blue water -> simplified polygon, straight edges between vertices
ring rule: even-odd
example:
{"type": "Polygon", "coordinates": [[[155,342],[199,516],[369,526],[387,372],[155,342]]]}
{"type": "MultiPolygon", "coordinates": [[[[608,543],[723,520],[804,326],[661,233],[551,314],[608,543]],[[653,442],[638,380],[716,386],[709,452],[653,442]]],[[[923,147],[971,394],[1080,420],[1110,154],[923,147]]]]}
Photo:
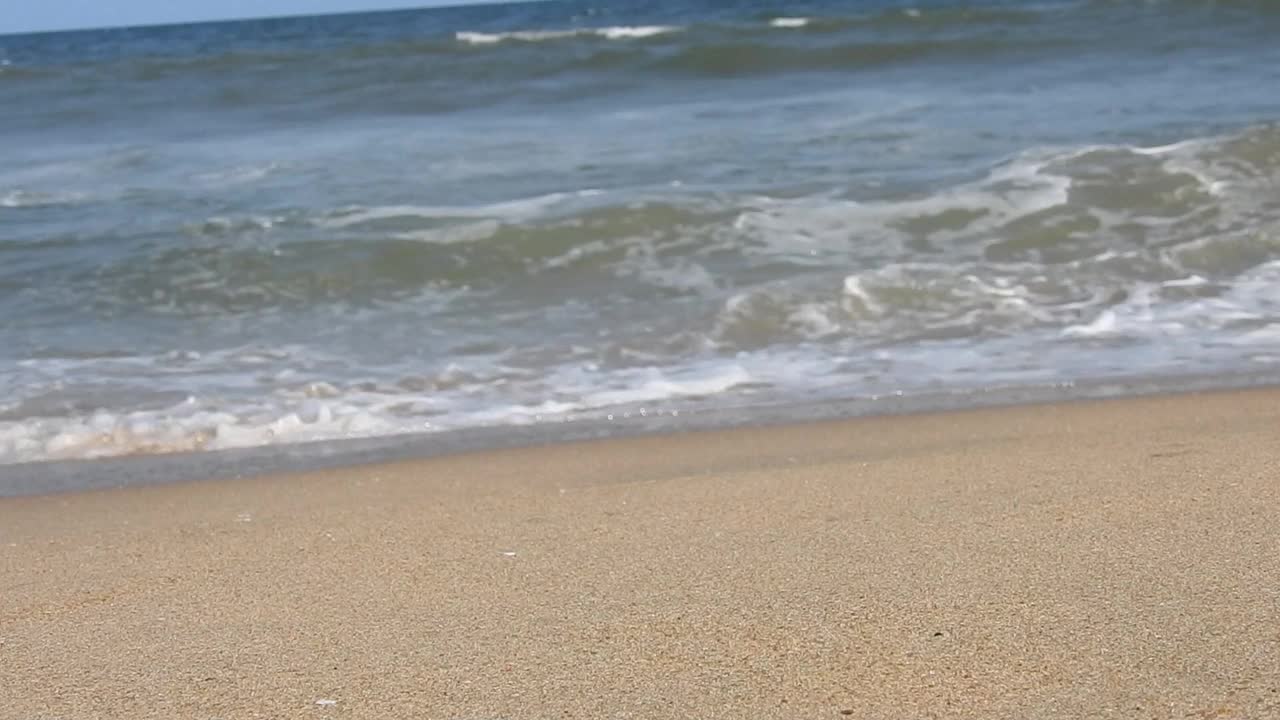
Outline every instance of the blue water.
{"type": "Polygon", "coordinates": [[[1280,355],[1280,57],[1280,9],[1268,2],[1062,0],[1053,2],[669,2],[554,2],[0,37],[0,462],[225,448],[511,424],[620,421],[625,415],[1058,384],[1107,378],[1274,372],[1280,355]]]}

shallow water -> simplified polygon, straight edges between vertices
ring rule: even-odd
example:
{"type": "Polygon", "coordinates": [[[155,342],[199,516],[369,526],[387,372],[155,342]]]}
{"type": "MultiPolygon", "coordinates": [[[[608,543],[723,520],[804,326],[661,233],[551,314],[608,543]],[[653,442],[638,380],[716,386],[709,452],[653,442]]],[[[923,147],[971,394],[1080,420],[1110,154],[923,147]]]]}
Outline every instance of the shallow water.
{"type": "Polygon", "coordinates": [[[0,462],[94,457],[611,418],[888,396],[979,397],[993,388],[1058,386],[1109,378],[1274,374],[1280,363],[1280,101],[1280,13],[1268,2],[805,2],[653,2],[642,7],[560,2],[0,38],[0,412],[0,462]]]}

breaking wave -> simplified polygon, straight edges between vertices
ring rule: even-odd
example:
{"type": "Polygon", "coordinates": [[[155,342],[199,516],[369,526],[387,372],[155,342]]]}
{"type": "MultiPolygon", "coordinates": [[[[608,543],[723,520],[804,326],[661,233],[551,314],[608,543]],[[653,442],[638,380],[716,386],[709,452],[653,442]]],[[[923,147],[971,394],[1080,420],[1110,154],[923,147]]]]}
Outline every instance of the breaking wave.
{"type": "Polygon", "coordinates": [[[708,399],[838,388],[843,392],[883,392],[886,377],[899,389],[944,370],[956,382],[1041,381],[1080,364],[1122,372],[1147,347],[1145,370],[1279,363],[1280,211],[1273,192],[1280,177],[1280,129],[1267,125],[1228,137],[1200,138],[1161,147],[1110,145],[1033,149],[1010,158],[973,180],[897,198],[862,201],[838,196],[684,195],[620,202],[609,193],[587,190],[488,205],[347,207],[309,214],[215,219],[186,228],[198,242],[180,249],[153,248],[86,272],[0,277],[22,294],[125,314],[170,315],[188,322],[253,322],[323,335],[330,317],[379,317],[372,334],[409,340],[359,361],[305,344],[207,351],[177,348],[158,355],[80,356],[53,352],[0,374],[7,406],[0,408],[0,458],[9,461],[201,449],[438,430],[487,424],[546,422],[687,410],[708,399]],[[426,368],[413,362],[413,337],[423,327],[434,328],[422,341],[447,345],[426,368]],[[130,384],[140,373],[149,378],[145,390],[130,384]],[[93,387],[79,387],[74,378],[95,378],[93,387]]]}

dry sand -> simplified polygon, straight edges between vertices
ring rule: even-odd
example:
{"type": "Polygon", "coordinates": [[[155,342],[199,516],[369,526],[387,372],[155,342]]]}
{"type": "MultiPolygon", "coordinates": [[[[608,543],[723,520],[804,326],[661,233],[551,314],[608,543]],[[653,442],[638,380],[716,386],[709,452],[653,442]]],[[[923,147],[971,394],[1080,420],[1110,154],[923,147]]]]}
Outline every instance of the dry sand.
{"type": "Polygon", "coordinates": [[[833,718],[1280,717],[1280,391],[1253,391],[1014,408],[705,433],[495,452],[303,475],[0,500],[0,718],[40,720],[95,718],[833,718]]]}

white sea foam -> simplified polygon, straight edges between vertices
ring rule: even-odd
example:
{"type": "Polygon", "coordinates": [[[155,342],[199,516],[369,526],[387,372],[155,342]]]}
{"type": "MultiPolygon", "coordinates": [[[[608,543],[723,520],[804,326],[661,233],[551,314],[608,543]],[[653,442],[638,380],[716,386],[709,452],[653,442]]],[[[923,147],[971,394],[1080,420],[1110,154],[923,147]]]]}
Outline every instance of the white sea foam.
{"type": "Polygon", "coordinates": [[[806,339],[815,340],[840,334],[844,332],[844,326],[832,317],[832,304],[814,303],[802,303],[789,314],[787,320],[788,324],[793,327],[806,339]]]}
{"type": "Polygon", "coordinates": [[[30,208],[77,204],[85,200],[85,194],[74,192],[42,191],[36,190],[14,189],[0,196],[0,207],[9,208],[30,208]]]}
{"type": "Polygon", "coordinates": [[[452,224],[444,227],[413,230],[395,233],[391,236],[397,239],[435,245],[465,244],[479,241],[493,236],[503,226],[499,220],[479,220],[458,224],[452,224]]]}
{"type": "Polygon", "coordinates": [[[1199,148],[1213,142],[1213,138],[1195,138],[1159,146],[1136,147],[1132,146],[1096,146],[1114,149],[1123,149],[1137,154],[1153,156],[1163,156],[1199,148]]]}
{"type": "Polygon", "coordinates": [[[252,183],[262,179],[282,169],[282,163],[273,162],[260,164],[246,164],[218,170],[202,172],[194,175],[193,179],[206,184],[217,186],[227,186],[252,183]]]}
{"type": "Polygon", "coordinates": [[[841,250],[854,238],[862,245],[891,245],[903,242],[903,232],[897,229],[902,222],[958,211],[970,213],[973,219],[962,228],[933,232],[939,242],[987,233],[998,227],[1067,202],[1072,182],[1071,177],[1045,172],[1046,162],[1036,157],[1016,159],[997,169],[981,181],[965,184],[921,198],[878,202],[862,202],[824,198],[776,199],[764,197],[758,198],[734,220],[734,228],[759,242],[762,250],[793,255],[801,248],[841,250]]]}
{"type": "Polygon", "coordinates": [[[566,29],[562,30],[531,30],[496,33],[490,33],[463,31],[455,33],[455,39],[460,42],[475,45],[490,45],[509,41],[530,42],[539,42],[586,36],[593,36],[611,40],[621,40],[642,39],[681,31],[685,28],[677,26],[615,26],[613,27],[566,29]]]}
{"type": "Polygon", "coordinates": [[[773,27],[778,28],[803,28],[810,24],[811,19],[802,17],[780,17],[770,20],[769,24],[773,27]]]}
{"type": "Polygon", "coordinates": [[[1169,342],[1180,337],[1212,339],[1213,344],[1266,347],[1274,342],[1280,323],[1280,297],[1273,291],[1280,279],[1280,260],[1260,265],[1236,278],[1224,292],[1210,296],[1171,301],[1160,295],[1161,288],[1202,287],[1207,281],[1196,276],[1157,283],[1136,284],[1125,301],[1102,309],[1087,322],[1066,326],[1059,334],[1064,338],[1081,340],[1098,339],[1126,339],[1136,342],[1169,342]]]}
{"type": "Polygon", "coordinates": [[[567,30],[563,31],[518,31],[503,33],[488,33],[461,31],[454,34],[457,40],[464,43],[476,45],[488,45],[510,40],[529,42],[544,41],[571,37],[580,34],[576,31],[567,30]]]}
{"type": "Polygon", "coordinates": [[[1061,331],[1061,336],[1069,338],[1093,338],[1114,336],[1121,332],[1119,319],[1115,310],[1111,309],[1104,309],[1092,320],[1086,323],[1068,326],[1061,331]]]}
{"type": "Polygon", "coordinates": [[[593,33],[609,39],[634,39],[652,37],[682,31],[683,28],[672,26],[642,26],[638,27],[613,27],[600,29],[593,33]]]}
{"type": "Polygon", "coordinates": [[[701,371],[677,373],[665,372],[656,368],[649,368],[632,374],[631,378],[619,378],[614,387],[585,394],[579,406],[586,408],[595,408],[633,403],[650,402],[694,396],[702,396],[719,394],[752,381],[750,371],[738,364],[728,364],[701,371]]]}
{"type": "Polygon", "coordinates": [[[402,218],[416,218],[430,220],[473,219],[494,219],[508,221],[519,221],[534,218],[554,208],[576,200],[602,195],[603,191],[591,188],[572,192],[563,192],[485,205],[469,206],[427,206],[405,205],[364,207],[354,206],[335,211],[317,220],[316,224],[324,227],[339,228],[350,227],[383,220],[402,218]]]}
{"type": "MultiPolygon", "coordinates": [[[[506,377],[494,383],[479,377],[454,388],[399,392],[340,389],[324,383],[309,383],[298,391],[237,400],[192,397],[164,409],[114,412],[101,409],[85,415],[0,420],[0,463],[239,448],[278,444],[429,432],[459,427],[518,424],[599,410],[598,419],[607,419],[607,408],[646,403],[662,403],[723,393],[752,380],[752,374],[739,364],[716,364],[664,370],[652,366],[605,375],[567,365],[522,386],[506,377]],[[323,391],[311,391],[318,385],[327,385],[323,391]],[[513,392],[526,398],[514,401],[513,392]]],[[[630,410],[618,409],[619,418],[630,410]]]]}
{"type": "MultiPolygon", "coordinates": [[[[981,179],[913,198],[866,202],[826,197],[783,199],[760,197],[747,201],[734,220],[735,241],[751,240],[753,253],[816,257],[820,263],[830,256],[845,256],[852,241],[859,247],[893,251],[924,235],[935,248],[979,247],[1033,217],[1047,228],[1054,222],[1086,217],[1102,226],[1087,233],[1099,243],[1116,228],[1140,227],[1157,236],[1186,232],[1185,223],[1204,207],[1193,202],[1196,192],[1216,198],[1221,209],[1249,214],[1273,192],[1267,177],[1250,177],[1250,170],[1214,157],[1223,140],[1203,138],[1156,147],[1102,145],[1029,149],[998,166],[981,179]],[[1168,208],[1157,204],[1149,214],[1139,207],[1124,212],[1082,203],[1072,198],[1077,189],[1097,193],[1099,164],[1113,163],[1139,175],[1128,183],[1191,182],[1178,191],[1179,198],[1186,198],[1186,215],[1170,213],[1168,208]]],[[[1224,237],[1208,228],[1198,235],[1206,242],[1220,242],[1224,237]]],[[[1167,241],[1183,246],[1194,240],[1170,237],[1167,241]]]]}

